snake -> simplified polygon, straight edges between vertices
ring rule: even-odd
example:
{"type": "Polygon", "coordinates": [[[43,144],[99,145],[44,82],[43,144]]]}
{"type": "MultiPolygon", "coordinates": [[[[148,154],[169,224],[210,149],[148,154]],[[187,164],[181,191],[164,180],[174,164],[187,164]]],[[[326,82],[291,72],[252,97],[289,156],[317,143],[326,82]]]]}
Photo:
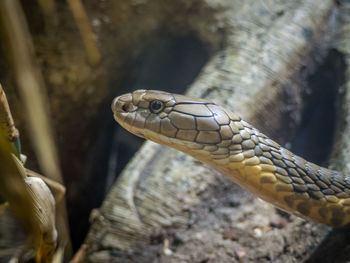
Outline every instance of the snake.
{"type": "Polygon", "coordinates": [[[115,98],[112,103],[112,109],[115,120],[125,129],[138,136],[179,150],[211,166],[228,177],[233,181],[262,199],[285,211],[310,220],[332,226],[345,226],[350,225],[350,176],[342,173],[319,166],[302,158],[283,147],[242,119],[239,115],[216,104],[203,99],[195,98],[154,90],[136,90],[131,93],[124,94],[115,98]]]}

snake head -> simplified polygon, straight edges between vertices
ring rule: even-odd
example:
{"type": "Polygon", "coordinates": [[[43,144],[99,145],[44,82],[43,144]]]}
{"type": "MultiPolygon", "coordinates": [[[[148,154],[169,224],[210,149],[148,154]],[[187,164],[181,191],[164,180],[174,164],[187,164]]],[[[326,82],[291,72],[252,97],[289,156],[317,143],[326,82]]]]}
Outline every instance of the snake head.
{"type": "Polygon", "coordinates": [[[233,135],[238,132],[235,122],[240,121],[239,117],[232,113],[227,111],[213,103],[200,99],[196,99],[186,96],[159,91],[151,90],[136,90],[136,91],[122,95],[114,99],[112,105],[115,120],[123,127],[132,133],[136,135],[183,151],[189,148],[201,148],[207,145],[215,145],[227,140],[230,141],[233,135]]]}

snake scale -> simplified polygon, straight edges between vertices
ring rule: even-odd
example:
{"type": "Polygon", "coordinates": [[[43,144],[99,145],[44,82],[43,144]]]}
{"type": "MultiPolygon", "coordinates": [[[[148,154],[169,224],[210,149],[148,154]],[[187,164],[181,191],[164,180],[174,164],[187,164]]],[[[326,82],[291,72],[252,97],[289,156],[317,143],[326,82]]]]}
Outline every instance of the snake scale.
{"type": "Polygon", "coordinates": [[[322,167],[307,161],[282,147],[242,119],[236,114],[214,103],[199,99],[153,90],[138,90],[131,93],[122,95],[114,99],[112,106],[115,120],[126,129],[136,135],[179,150],[196,158],[210,165],[262,199],[284,210],[311,220],[333,226],[344,226],[350,224],[350,176],[322,167]]]}

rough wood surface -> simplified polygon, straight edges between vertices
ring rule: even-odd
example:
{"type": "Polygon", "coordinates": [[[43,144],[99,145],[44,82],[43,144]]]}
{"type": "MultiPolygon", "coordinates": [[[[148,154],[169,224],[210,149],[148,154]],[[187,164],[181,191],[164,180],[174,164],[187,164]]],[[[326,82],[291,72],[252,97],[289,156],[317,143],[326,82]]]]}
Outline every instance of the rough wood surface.
{"type": "MultiPolygon", "coordinates": [[[[283,217],[271,206],[257,199],[201,163],[181,153],[147,141],[125,169],[105,200],[100,210],[94,213],[93,222],[86,240],[88,253],[87,260],[94,262],[177,262],[224,262],[243,259],[247,262],[295,262],[307,259],[328,232],[328,228],[291,216],[283,227],[278,227],[276,221],[283,222],[283,217]]],[[[282,144],[288,142],[293,134],[295,126],[299,122],[302,103],[301,99],[305,86],[305,75],[313,71],[315,56],[321,60],[328,47],[325,32],[334,32],[336,25],[335,17],[341,13],[334,1],[225,1],[221,2],[224,8],[220,13],[225,42],[224,47],[213,56],[186,94],[212,100],[237,112],[249,122],[282,144]]],[[[206,1],[203,5],[217,5],[216,1],[206,1]]]]}

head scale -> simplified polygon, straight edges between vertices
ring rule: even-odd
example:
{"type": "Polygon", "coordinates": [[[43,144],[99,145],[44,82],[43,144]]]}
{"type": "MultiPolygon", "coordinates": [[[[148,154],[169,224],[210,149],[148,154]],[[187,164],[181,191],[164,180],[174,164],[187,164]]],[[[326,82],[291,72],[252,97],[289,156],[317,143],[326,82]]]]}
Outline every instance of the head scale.
{"type": "Polygon", "coordinates": [[[132,133],[141,137],[184,151],[193,155],[188,151],[197,150],[206,146],[213,146],[218,145],[224,141],[230,141],[237,130],[234,123],[241,120],[238,116],[221,108],[213,103],[200,99],[195,99],[181,95],[152,90],[138,90],[131,93],[125,94],[115,98],[112,104],[112,108],[115,120],[132,133]]]}

